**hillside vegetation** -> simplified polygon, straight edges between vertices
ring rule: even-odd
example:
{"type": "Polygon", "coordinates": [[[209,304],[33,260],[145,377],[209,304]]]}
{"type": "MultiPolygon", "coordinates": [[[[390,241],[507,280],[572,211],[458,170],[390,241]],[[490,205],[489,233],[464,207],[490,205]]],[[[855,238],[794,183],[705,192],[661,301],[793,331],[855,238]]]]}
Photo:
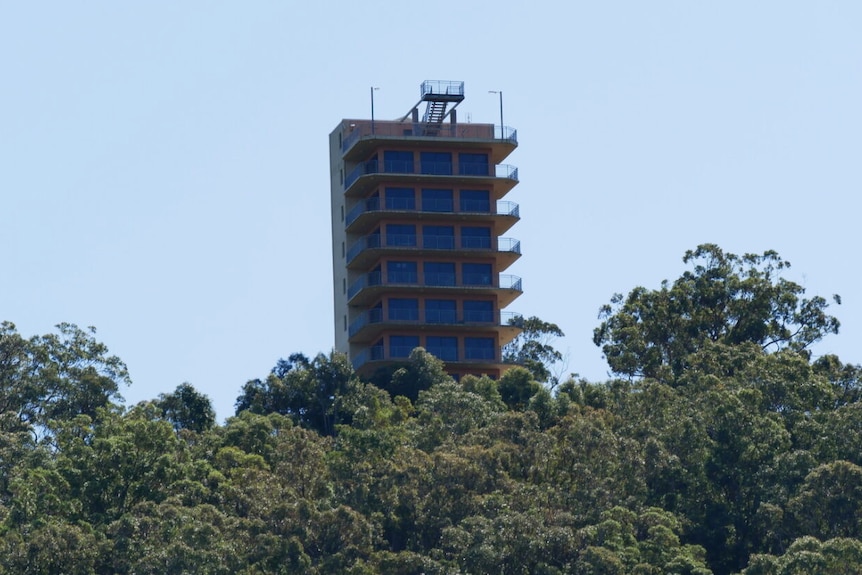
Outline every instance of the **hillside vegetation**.
{"type": "Polygon", "coordinates": [[[438,359],[417,348],[403,367],[364,381],[356,376],[346,358],[336,353],[309,358],[298,353],[279,361],[268,376],[241,385],[235,415],[219,426],[208,399],[189,384],[131,408],[121,408],[120,388],[130,380],[124,364],[88,331],[63,323],[54,334],[24,338],[8,321],[0,326],[0,574],[443,574],[826,574],[862,572],[862,369],[832,356],[812,357],[809,346],[839,329],[826,300],[781,277],[788,264],[774,253],[738,256],[706,244],[684,255],[691,270],[656,289],[638,287],[605,305],[593,337],[617,378],[604,382],[551,378],[556,352],[543,334],[560,332],[556,326],[531,317],[530,329],[506,355],[522,363],[497,381],[469,376],[453,382],[438,359]]]}

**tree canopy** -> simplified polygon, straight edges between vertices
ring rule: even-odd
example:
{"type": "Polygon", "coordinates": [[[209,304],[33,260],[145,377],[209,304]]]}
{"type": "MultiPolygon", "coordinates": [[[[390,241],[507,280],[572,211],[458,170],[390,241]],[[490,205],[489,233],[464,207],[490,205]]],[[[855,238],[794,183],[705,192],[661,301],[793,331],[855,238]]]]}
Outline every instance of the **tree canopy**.
{"type": "MultiPolygon", "coordinates": [[[[601,324],[594,330],[593,341],[601,348],[613,372],[627,377],[650,377],[669,382],[680,376],[692,364],[692,355],[715,344],[722,346],[736,346],[750,342],[765,351],[793,350],[800,353],[829,333],[838,333],[839,321],[827,313],[828,303],[822,296],[804,297],[804,287],[777,274],[791,266],[774,251],[740,256],[724,252],[714,244],[703,244],[685,254],[682,261],[694,267],[671,284],[665,281],[657,291],[637,286],[626,296],[617,293],[600,311],[601,324]]],[[[834,296],[835,303],[840,303],[840,297],[834,296]]]]}
{"type": "Polygon", "coordinates": [[[0,573],[93,575],[185,573],[258,575],[272,573],[417,574],[501,573],[506,574],[773,575],[862,573],[862,367],[831,356],[812,358],[807,346],[839,327],[819,298],[804,299],[800,290],[775,275],[787,266],[773,253],[738,258],[708,245],[686,255],[694,270],[654,292],[637,287],[630,299],[613,303],[595,334],[614,352],[607,356],[621,378],[598,382],[569,378],[550,389],[532,369],[514,366],[498,380],[468,375],[456,382],[444,372],[442,361],[420,348],[376,385],[357,376],[342,354],[290,355],[267,375],[242,385],[234,417],[215,423],[207,397],[187,382],[151,401],[123,408],[117,388],[129,380],[124,365],[87,331],[62,323],[54,334],[25,338],[5,322],[0,338],[0,573]]]}

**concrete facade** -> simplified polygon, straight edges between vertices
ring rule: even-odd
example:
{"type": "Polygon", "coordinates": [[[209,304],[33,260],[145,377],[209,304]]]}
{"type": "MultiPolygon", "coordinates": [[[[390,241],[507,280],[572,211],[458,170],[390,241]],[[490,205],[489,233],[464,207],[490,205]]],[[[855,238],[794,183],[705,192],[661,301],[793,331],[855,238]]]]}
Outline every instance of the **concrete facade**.
{"type": "Polygon", "coordinates": [[[514,130],[489,124],[459,124],[455,110],[464,97],[463,82],[426,81],[420,87],[420,100],[403,118],[393,121],[344,119],[329,136],[332,221],[332,246],[335,348],[348,355],[358,372],[365,374],[405,360],[414,347],[421,346],[444,361],[448,372],[457,377],[469,373],[498,377],[505,370],[500,349],[518,334],[517,316],[503,309],[522,293],[520,278],[502,273],[520,257],[520,242],[501,236],[519,220],[519,206],[502,198],[518,183],[517,169],[500,163],[518,146],[514,130]]]}

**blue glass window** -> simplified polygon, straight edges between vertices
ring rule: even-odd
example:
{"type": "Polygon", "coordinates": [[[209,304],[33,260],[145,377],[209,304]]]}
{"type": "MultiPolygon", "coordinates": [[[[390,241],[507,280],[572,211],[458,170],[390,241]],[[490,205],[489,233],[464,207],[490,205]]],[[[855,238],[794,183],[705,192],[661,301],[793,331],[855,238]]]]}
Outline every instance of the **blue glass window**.
{"type": "Polygon", "coordinates": [[[494,305],[492,301],[476,301],[468,300],[463,302],[464,322],[468,322],[486,323],[494,321],[494,305]]]}
{"type": "Polygon", "coordinates": [[[457,322],[457,313],[455,300],[425,299],[425,321],[428,323],[447,323],[452,324],[457,322]]]}
{"type": "Polygon", "coordinates": [[[468,227],[466,226],[461,228],[461,247],[469,249],[491,249],[491,229],[488,227],[468,227]]]}
{"type": "Polygon", "coordinates": [[[459,153],[459,173],[462,175],[488,175],[489,172],[488,154],[468,153],[459,153]]]}
{"type": "Polygon", "coordinates": [[[429,212],[454,212],[453,191],[449,189],[422,189],[422,211],[429,212]]]}
{"type": "Polygon", "coordinates": [[[462,281],[464,285],[492,285],[492,268],[491,264],[481,263],[464,263],[462,266],[462,281]]]}
{"type": "Polygon", "coordinates": [[[416,246],[417,241],[415,225],[393,224],[386,224],[386,246],[416,246]]]}
{"type": "Polygon", "coordinates": [[[495,360],[496,354],[494,339],[491,338],[465,337],[464,341],[465,349],[465,359],[495,360]]]}
{"type": "Polygon", "coordinates": [[[412,151],[384,151],[384,172],[389,173],[414,173],[414,160],[412,151]]]}
{"type": "Polygon", "coordinates": [[[380,360],[384,359],[384,346],[382,338],[369,348],[369,352],[370,360],[380,360]]]}
{"type": "Polygon", "coordinates": [[[414,348],[419,347],[419,336],[402,336],[392,335],[390,338],[390,357],[395,358],[407,358],[414,348]]]}
{"type": "Polygon", "coordinates": [[[458,344],[457,337],[426,336],[426,350],[433,355],[442,360],[447,361],[457,361],[458,357],[458,344]]]}
{"type": "Polygon", "coordinates": [[[396,298],[390,298],[388,301],[388,319],[396,321],[415,321],[419,319],[418,299],[396,298]]]}
{"type": "Polygon", "coordinates": [[[464,212],[485,213],[490,213],[490,195],[488,190],[461,190],[459,195],[460,197],[460,211],[464,212]]]}
{"type": "Polygon", "coordinates": [[[428,225],[423,227],[423,247],[430,249],[454,249],[455,245],[454,226],[434,226],[428,225]]]}
{"type": "Polygon", "coordinates": [[[420,152],[421,174],[446,175],[452,175],[452,155],[448,152],[420,152]]]}
{"type": "Polygon", "coordinates": [[[415,194],[413,188],[391,188],[387,187],[385,190],[385,208],[391,210],[415,210],[415,194]]]}
{"type": "Polygon", "coordinates": [[[417,262],[391,261],[387,262],[387,283],[406,284],[413,284],[418,283],[418,279],[417,262]]]}
{"type": "Polygon", "coordinates": [[[455,264],[448,262],[426,262],[423,264],[424,278],[424,284],[430,286],[454,286],[456,278],[455,275],[455,264]]]}

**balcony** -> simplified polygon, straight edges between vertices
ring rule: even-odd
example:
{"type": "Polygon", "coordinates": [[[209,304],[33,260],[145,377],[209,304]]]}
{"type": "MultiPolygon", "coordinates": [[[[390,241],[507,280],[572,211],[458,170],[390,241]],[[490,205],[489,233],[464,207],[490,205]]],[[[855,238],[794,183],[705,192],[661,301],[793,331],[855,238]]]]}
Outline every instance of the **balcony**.
{"type": "Polygon", "coordinates": [[[381,308],[374,308],[363,312],[349,325],[348,335],[352,343],[368,341],[378,338],[383,330],[395,327],[420,328],[424,331],[443,331],[450,332],[454,329],[468,328],[472,330],[479,328],[486,329],[490,328],[503,332],[501,339],[507,340],[507,336],[514,337],[520,330],[512,322],[522,318],[522,314],[506,311],[497,313],[489,312],[463,311],[459,314],[456,310],[426,310],[422,313],[417,309],[409,313],[400,313],[405,310],[391,310],[386,318],[381,308]]]}
{"type": "Polygon", "coordinates": [[[390,273],[385,276],[378,270],[363,275],[348,287],[348,304],[356,306],[370,305],[384,292],[434,293],[443,295],[455,291],[477,295],[496,295],[499,307],[505,307],[522,294],[522,281],[520,277],[508,274],[501,274],[497,277],[480,274],[467,274],[462,277],[438,277],[446,274],[435,274],[429,277],[424,277],[420,284],[418,272],[390,273]]]}
{"type": "Polygon", "coordinates": [[[371,177],[382,175],[393,181],[398,178],[410,181],[416,181],[426,178],[435,180],[455,178],[460,184],[466,181],[472,184],[492,186],[496,181],[500,181],[507,185],[507,191],[517,183],[519,178],[517,167],[505,164],[493,164],[493,174],[490,165],[487,170],[473,167],[457,171],[469,173],[454,173],[452,162],[428,162],[396,161],[383,162],[373,159],[368,161],[360,163],[345,176],[344,183],[345,193],[349,195],[359,195],[365,190],[367,186],[353,186],[357,181],[363,178],[368,180],[368,186],[372,185],[381,178],[371,177]]]}
{"type": "Polygon", "coordinates": [[[454,236],[407,234],[398,234],[383,236],[379,234],[371,234],[356,241],[347,249],[346,260],[348,268],[356,269],[371,266],[382,254],[404,255],[406,251],[419,256],[438,255],[442,252],[457,252],[457,257],[488,257],[490,253],[498,260],[498,269],[505,269],[521,256],[520,241],[512,238],[496,238],[496,242],[472,242],[473,238],[462,237],[461,244],[457,243],[454,236]]]}
{"type": "MultiPolygon", "coordinates": [[[[464,369],[497,371],[502,363],[502,354],[500,349],[465,345],[462,350],[450,350],[456,353],[453,357],[449,352],[449,359],[444,359],[447,368],[456,366],[464,369]]],[[[353,357],[351,362],[355,370],[359,371],[362,367],[372,363],[382,364],[386,362],[395,363],[402,363],[407,361],[413,348],[399,347],[389,350],[388,355],[383,346],[374,346],[363,350],[353,357]]]]}
{"type": "Polygon", "coordinates": [[[408,214],[418,220],[432,219],[437,220],[467,221],[481,223],[494,223],[494,235],[499,235],[509,230],[520,218],[519,204],[508,201],[497,201],[493,211],[490,202],[464,200],[459,207],[454,201],[441,201],[437,205],[427,200],[423,202],[390,200],[383,202],[377,197],[358,202],[346,215],[345,224],[348,233],[358,233],[369,231],[385,218],[394,214],[401,216],[408,214]]]}

